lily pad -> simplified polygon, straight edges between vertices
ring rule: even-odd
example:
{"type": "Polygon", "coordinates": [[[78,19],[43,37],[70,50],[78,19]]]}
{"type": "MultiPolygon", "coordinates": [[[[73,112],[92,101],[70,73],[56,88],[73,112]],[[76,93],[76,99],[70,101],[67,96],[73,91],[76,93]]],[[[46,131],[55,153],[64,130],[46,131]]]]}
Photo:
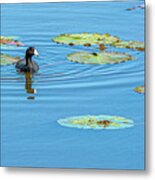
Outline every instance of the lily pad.
{"type": "Polygon", "coordinates": [[[117,36],[113,36],[107,33],[103,34],[95,33],[82,33],[80,34],[62,34],[52,39],[53,41],[57,43],[66,44],[71,46],[78,45],[82,45],[88,47],[92,45],[99,45],[101,50],[103,50],[103,45],[105,49],[106,48],[105,45],[109,45],[113,46],[117,48],[127,48],[142,51],[144,51],[144,44],[143,42],[135,41],[126,41],[122,40],[118,37],[117,36]],[[102,48],[101,46],[102,44],[102,48]]]}
{"type": "Polygon", "coordinates": [[[134,91],[139,93],[143,93],[141,94],[145,93],[145,89],[144,86],[139,86],[135,88],[134,87],[134,91]]]}
{"type": "Polygon", "coordinates": [[[18,57],[13,57],[9,55],[5,54],[0,54],[0,65],[7,65],[17,63],[15,62],[19,61],[20,58],[18,57]]]}
{"type": "Polygon", "coordinates": [[[19,41],[15,39],[12,38],[14,37],[8,37],[0,36],[0,44],[3,45],[11,45],[20,46],[24,46],[22,45],[24,44],[19,41]]]}
{"type": "Polygon", "coordinates": [[[66,57],[70,60],[70,61],[75,62],[87,64],[111,64],[123,62],[130,60],[134,60],[131,55],[125,54],[125,53],[109,52],[92,53],[84,52],[77,52],[72,54],[71,54],[66,57]]]}
{"type": "Polygon", "coordinates": [[[52,39],[54,42],[59,43],[65,44],[73,46],[74,45],[80,45],[87,46],[87,47],[92,45],[101,44],[112,44],[120,40],[119,39],[117,36],[111,36],[111,35],[107,33],[106,34],[92,33],[94,34],[88,33],[82,33],[80,34],[62,34],[52,39]]]}
{"type": "Polygon", "coordinates": [[[144,43],[143,42],[135,41],[120,41],[118,42],[112,44],[112,45],[117,48],[127,48],[136,50],[140,51],[144,51],[145,47],[144,49],[144,43]]]}
{"type": "Polygon", "coordinates": [[[126,9],[128,11],[130,11],[138,9],[144,9],[146,7],[144,6],[146,5],[142,4],[141,5],[134,7],[126,9]]]}
{"type": "Polygon", "coordinates": [[[57,121],[61,126],[63,126],[73,128],[91,129],[103,130],[104,129],[119,129],[128,128],[134,126],[134,122],[131,120],[127,119],[123,117],[114,116],[104,115],[93,116],[91,115],[87,115],[85,116],[78,116],[61,119],[57,121]]]}

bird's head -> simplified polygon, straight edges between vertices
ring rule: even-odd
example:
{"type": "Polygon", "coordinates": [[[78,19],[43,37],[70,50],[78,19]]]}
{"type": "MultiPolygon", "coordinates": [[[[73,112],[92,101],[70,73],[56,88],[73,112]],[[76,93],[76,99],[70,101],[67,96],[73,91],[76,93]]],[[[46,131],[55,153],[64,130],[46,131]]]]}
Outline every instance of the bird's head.
{"type": "Polygon", "coordinates": [[[26,51],[26,56],[28,57],[32,57],[34,55],[39,56],[39,54],[37,50],[35,50],[37,49],[33,47],[29,47],[26,51]]]}

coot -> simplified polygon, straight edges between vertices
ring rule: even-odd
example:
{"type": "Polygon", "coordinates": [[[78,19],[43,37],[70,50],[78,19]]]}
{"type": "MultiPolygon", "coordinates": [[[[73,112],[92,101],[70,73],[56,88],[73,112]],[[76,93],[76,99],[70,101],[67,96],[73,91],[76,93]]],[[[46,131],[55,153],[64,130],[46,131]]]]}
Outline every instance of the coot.
{"type": "Polygon", "coordinates": [[[27,72],[34,73],[38,71],[39,69],[39,67],[37,63],[33,60],[32,61],[32,56],[34,55],[39,56],[39,54],[35,48],[34,47],[30,47],[26,50],[25,57],[25,58],[20,60],[17,62],[15,67],[17,71],[18,72],[22,72],[26,73],[27,72]]]}

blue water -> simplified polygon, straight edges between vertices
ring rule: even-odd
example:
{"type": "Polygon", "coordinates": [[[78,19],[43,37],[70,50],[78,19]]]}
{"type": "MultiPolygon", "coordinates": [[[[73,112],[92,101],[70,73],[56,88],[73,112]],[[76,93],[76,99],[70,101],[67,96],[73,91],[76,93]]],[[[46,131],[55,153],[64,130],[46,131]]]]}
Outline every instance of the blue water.
{"type": "Polygon", "coordinates": [[[139,1],[132,1],[130,2],[95,2],[53,3],[15,4],[2,4],[1,29],[2,35],[9,36],[16,36],[27,46],[8,49],[2,47],[2,53],[24,57],[25,49],[29,46],[35,46],[40,53],[40,57],[36,59],[40,67],[40,71],[32,77],[32,88],[38,90],[36,94],[28,94],[25,89],[25,76],[17,73],[13,65],[1,67],[1,109],[2,113],[1,124],[2,166],[43,167],[70,168],[130,169],[144,169],[144,95],[133,92],[134,87],[144,84],[144,53],[127,49],[116,49],[109,47],[108,51],[126,52],[138,58],[134,61],[111,65],[87,65],[70,62],[67,60],[66,55],[74,52],[83,51],[98,51],[96,47],[69,46],[57,44],[51,41],[51,38],[62,33],[74,33],[89,32],[108,33],[116,35],[125,40],[133,40],[144,41],[144,10],[138,9],[131,11],[124,10],[143,3],[139,1]],[[62,127],[57,122],[58,119],[74,116],[90,114],[95,115],[105,114],[125,117],[133,120],[135,124],[132,128],[113,130],[90,130],[62,127]]]}

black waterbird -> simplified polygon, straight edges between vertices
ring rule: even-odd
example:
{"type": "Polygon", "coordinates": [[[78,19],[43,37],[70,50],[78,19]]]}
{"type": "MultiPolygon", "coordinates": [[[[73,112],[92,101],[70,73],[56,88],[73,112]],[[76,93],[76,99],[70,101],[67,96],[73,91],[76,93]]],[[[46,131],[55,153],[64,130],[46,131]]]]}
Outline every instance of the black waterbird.
{"type": "Polygon", "coordinates": [[[30,47],[26,50],[25,57],[25,58],[20,60],[17,62],[15,67],[17,71],[17,72],[21,72],[25,73],[27,72],[34,73],[38,71],[39,69],[39,65],[33,60],[32,59],[32,58],[34,55],[39,56],[39,54],[35,48],[34,47],[30,47]]]}

